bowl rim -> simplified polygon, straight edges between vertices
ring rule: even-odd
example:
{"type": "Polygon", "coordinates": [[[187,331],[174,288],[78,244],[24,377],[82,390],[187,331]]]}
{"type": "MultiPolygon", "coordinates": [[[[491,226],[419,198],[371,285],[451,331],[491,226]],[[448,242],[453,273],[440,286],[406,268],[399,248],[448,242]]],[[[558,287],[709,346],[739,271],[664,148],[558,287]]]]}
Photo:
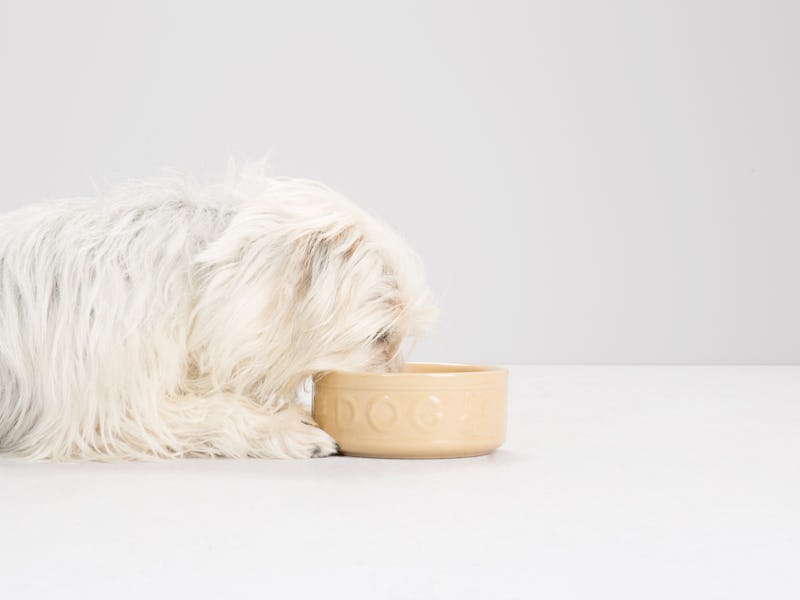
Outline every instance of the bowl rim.
{"type": "Polygon", "coordinates": [[[356,371],[340,370],[319,371],[312,376],[314,381],[330,375],[337,375],[381,378],[426,377],[440,378],[485,376],[490,373],[508,373],[508,368],[502,366],[474,363],[455,363],[412,361],[405,365],[417,365],[438,367],[465,368],[461,370],[422,372],[411,371],[389,372],[356,371]]]}

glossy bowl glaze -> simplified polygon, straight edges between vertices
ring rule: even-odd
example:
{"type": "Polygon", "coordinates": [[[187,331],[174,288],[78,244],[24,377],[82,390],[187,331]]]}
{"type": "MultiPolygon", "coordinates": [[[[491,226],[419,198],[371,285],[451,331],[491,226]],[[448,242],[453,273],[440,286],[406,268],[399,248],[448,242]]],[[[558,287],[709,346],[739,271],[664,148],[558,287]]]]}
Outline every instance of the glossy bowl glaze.
{"type": "Polygon", "coordinates": [[[505,439],[508,370],[498,367],[462,364],[408,363],[403,371],[395,373],[374,373],[334,371],[315,376],[312,413],[317,423],[339,443],[342,453],[354,456],[389,458],[452,458],[486,454],[499,447],[505,439]]]}

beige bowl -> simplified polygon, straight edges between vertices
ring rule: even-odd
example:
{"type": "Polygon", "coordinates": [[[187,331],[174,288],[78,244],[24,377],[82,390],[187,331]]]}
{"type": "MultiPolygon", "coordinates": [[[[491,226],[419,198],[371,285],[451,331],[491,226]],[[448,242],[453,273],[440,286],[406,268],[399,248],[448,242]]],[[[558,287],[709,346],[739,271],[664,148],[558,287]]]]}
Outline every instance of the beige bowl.
{"type": "Polygon", "coordinates": [[[355,456],[391,458],[446,458],[484,455],[499,447],[505,439],[506,422],[507,370],[497,367],[460,364],[409,363],[399,373],[331,372],[314,377],[313,416],[317,423],[338,442],[342,453],[355,456]]]}

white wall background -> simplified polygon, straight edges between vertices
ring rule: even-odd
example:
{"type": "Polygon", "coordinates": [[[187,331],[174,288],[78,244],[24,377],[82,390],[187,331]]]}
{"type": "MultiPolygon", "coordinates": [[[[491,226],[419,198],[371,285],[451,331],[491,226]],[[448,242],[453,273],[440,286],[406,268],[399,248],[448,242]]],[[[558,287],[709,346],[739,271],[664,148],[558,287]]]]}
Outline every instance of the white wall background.
{"type": "Polygon", "coordinates": [[[800,34],[800,8],[793,2],[313,2],[37,2],[0,0],[0,208],[6,210],[44,198],[88,194],[112,181],[156,173],[165,165],[188,169],[207,179],[223,171],[227,158],[270,155],[275,173],[322,179],[394,225],[424,257],[443,311],[440,333],[417,346],[417,359],[507,362],[800,362],[800,34]]]}

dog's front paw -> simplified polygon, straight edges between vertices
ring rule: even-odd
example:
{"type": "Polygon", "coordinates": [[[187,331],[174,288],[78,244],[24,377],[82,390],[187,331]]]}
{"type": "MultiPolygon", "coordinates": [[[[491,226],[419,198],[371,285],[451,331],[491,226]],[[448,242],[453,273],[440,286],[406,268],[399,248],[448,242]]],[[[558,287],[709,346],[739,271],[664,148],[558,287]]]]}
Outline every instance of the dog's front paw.
{"type": "Polygon", "coordinates": [[[298,427],[281,432],[281,444],[289,458],[312,458],[329,456],[338,453],[339,449],[338,445],[332,437],[314,424],[300,423],[298,427]]]}
{"type": "Polygon", "coordinates": [[[339,449],[338,445],[334,439],[316,425],[307,411],[297,406],[291,406],[281,411],[281,427],[271,435],[271,443],[275,445],[286,458],[312,458],[329,456],[338,453],[339,449]]]}

